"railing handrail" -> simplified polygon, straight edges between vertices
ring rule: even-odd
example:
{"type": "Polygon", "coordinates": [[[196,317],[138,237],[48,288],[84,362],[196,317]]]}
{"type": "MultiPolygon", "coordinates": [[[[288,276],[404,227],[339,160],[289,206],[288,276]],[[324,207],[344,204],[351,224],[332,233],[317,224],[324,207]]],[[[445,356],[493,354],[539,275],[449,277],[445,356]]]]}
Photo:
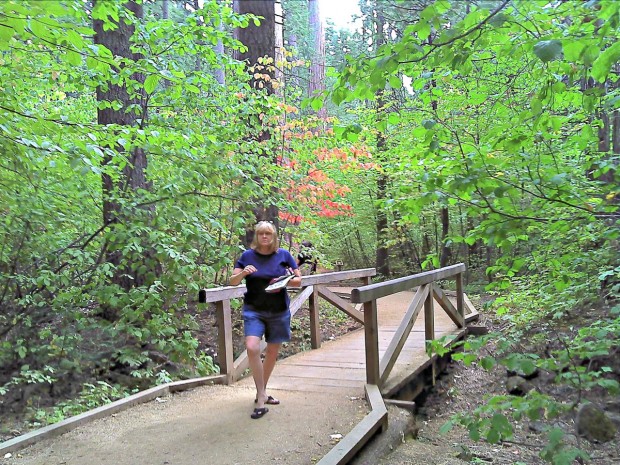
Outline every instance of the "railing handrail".
{"type": "MultiPolygon", "coordinates": [[[[303,276],[301,286],[302,288],[313,285],[322,284],[326,284],[339,281],[368,277],[372,277],[376,275],[376,268],[368,268],[362,269],[341,271],[324,273],[313,275],[303,276]]],[[[246,291],[245,283],[237,286],[227,286],[200,290],[200,303],[209,303],[236,298],[243,297],[246,291]]]]}
{"type": "Polygon", "coordinates": [[[466,268],[462,262],[454,265],[413,275],[373,284],[353,289],[351,293],[351,303],[363,303],[403,291],[409,290],[415,287],[451,277],[459,274],[465,272],[466,268]]]}
{"type": "MultiPolygon", "coordinates": [[[[352,279],[361,279],[364,284],[368,284],[371,277],[376,275],[376,269],[372,268],[332,272],[313,275],[303,276],[300,288],[294,299],[291,300],[291,317],[299,310],[305,301],[309,301],[309,312],[311,331],[311,347],[316,350],[321,344],[321,338],[319,320],[319,311],[318,298],[322,297],[358,321],[363,322],[365,318],[356,309],[328,289],[326,285],[352,279]]],[[[248,365],[247,353],[243,352],[235,361],[233,357],[231,306],[230,300],[243,297],[246,292],[245,283],[237,286],[228,286],[206,289],[200,289],[198,295],[198,304],[211,303],[215,305],[215,311],[218,330],[218,351],[220,358],[220,369],[225,375],[227,384],[235,381],[241,377],[248,365]]]]}

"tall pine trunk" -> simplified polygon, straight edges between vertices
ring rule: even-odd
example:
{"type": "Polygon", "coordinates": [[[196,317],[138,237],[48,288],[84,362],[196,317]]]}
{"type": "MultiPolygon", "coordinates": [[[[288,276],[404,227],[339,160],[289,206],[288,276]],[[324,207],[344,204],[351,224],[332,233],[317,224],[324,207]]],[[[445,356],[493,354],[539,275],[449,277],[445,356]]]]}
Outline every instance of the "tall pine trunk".
{"type": "MultiPolygon", "coordinates": [[[[126,225],[140,217],[146,222],[153,210],[131,207],[139,190],[148,190],[149,186],[146,179],[147,157],[145,151],[140,147],[133,146],[133,140],[114,146],[119,157],[104,151],[102,162],[102,201],[103,223],[113,228],[117,225],[126,225]],[[126,157],[127,163],[122,159],[126,157]]],[[[97,88],[96,95],[98,102],[121,102],[121,107],[116,109],[106,105],[98,105],[97,120],[99,125],[112,125],[120,127],[134,128],[145,124],[147,119],[145,95],[139,91],[129,90],[126,83],[119,85],[110,82],[97,88]]],[[[124,239],[113,239],[106,244],[105,257],[106,261],[114,266],[114,275],[112,281],[126,290],[146,284],[147,273],[154,271],[152,266],[138,267],[120,254],[124,239]]],[[[131,39],[135,31],[134,26],[120,19],[116,29],[105,29],[103,20],[95,20],[93,24],[95,35],[94,40],[96,44],[105,46],[116,57],[126,58],[131,61],[139,59],[141,56],[131,51],[131,39]]],[[[143,18],[143,5],[130,0],[123,6],[139,20],[143,18]]],[[[105,308],[104,317],[110,320],[117,319],[117,309],[105,308]]],[[[140,84],[144,84],[144,75],[133,74],[130,79],[140,84]]],[[[141,259],[146,261],[151,253],[147,251],[141,259]]],[[[119,133],[118,138],[126,137],[119,133]]]]}
{"type": "MultiPolygon", "coordinates": [[[[309,18],[309,24],[312,35],[313,49],[310,68],[310,80],[308,90],[309,97],[318,94],[325,90],[325,46],[324,31],[322,21],[320,17],[319,4],[319,0],[308,0],[309,18]]],[[[325,119],[327,116],[327,109],[324,105],[317,113],[320,118],[325,119]]]]}
{"type": "MultiPolygon", "coordinates": [[[[389,262],[389,253],[387,245],[388,237],[388,218],[386,210],[382,205],[387,196],[388,179],[386,175],[379,171],[376,185],[377,189],[377,198],[379,206],[376,215],[376,233],[377,237],[376,260],[376,265],[377,273],[388,278],[391,273],[389,262]]],[[[376,49],[379,49],[386,42],[384,34],[384,18],[381,12],[377,10],[376,15],[375,31],[376,49]]],[[[383,131],[379,131],[377,135],[377,151],[380,160],[385,161],[386,143],[386,136],[383,131]]],[[[385,118],[385,106],[384,91],[382,90],[377,93],[377,119],[385,118]]]]}
{"type": "MultiPolygon", "coordinates": [[[[279,1],[273,0],[235,0],[233,5],[236,13],[241,14],[253,14],[262,18],[258,27],[251,20],[247,28],[236,28],[234,37],[246,46],[246,52],[236,51],[234,57],[239,60],[245,62],[251,77],[251,84],[253,88],[258,89],[270,94],[274,94],[273,82],[276,77],[276,52],[277,44],[283,41],[277,37],[281,32],[281,27],[277,27],[276,14],[279,9],[279,1]],[[267,80],[260,75],[268,76],[267,80]]],[[[256,221],[265,220],[271,221],[278,227],[278,207],[264,202],[265,195],[252,199],[251,204],[253,215],[256,221]]],[[[253,138],[258,142],[263,142],[269,140],[271,136],[269,129],[263,126],[253,138]]],[[[244,240],[245,244],[249,245],[253,236],[253,227],[249,225],[244,240]]],[[[269,157],[271,163],[276,163],[275,154],[263,152],[255,156],[269,157]]],[[[258,177],[254,180],[260,185],[264,185],[262,177],[258,177]]]]}

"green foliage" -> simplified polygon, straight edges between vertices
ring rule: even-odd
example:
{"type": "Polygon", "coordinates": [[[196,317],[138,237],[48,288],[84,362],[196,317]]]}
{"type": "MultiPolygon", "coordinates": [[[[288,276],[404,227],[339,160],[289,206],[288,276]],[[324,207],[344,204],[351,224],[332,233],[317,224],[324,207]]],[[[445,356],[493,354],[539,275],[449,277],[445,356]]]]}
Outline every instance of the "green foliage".
{"type": "MultiPolygon", "coordinates": [[[[60,386],[72,377],[96,378],[114,370],[131,374],[131,387],[166,382],[173,378],[216,373],[218,369],[199,347],[193,297],[199,286],[217,283],[238,252],[238,238],[252,212],[247,200],[256,193],[255,177],[267,167],[253,155],[265,149],[248,138],[269,115],[279,114],[275,100],[250,91],[244,67],[215,52],[212,45],[220,41],[231,50],[240,46],[231,36],[230,28],[248,23],[217,2],[209,2],[198,12],[172,7],[171,20],[160,20],[147,3],[145,20],[138,20],[117,2],[97,2],[91,17],[81,1],[0,1],[1,48],[0,84],[2,88],[0,152],[4,161],[0,167],[2,226],[0,233],[0,333],[3,337],[0,349],[2,395],[10,396],[27,385],[60,386]],[[148,154],[147,188],[132,191],[112,190],[105,200],[115,203],[123,221],[102,224],[102,175],[117,182],[132,168],[128,153],[138,146],[148,154]],[[140,125],[96,125],[97,111],[123,109],[123,101],[95,101],[95,91],[111,84],[124,85],[130,96],[145,94],[144,107],[130,106],[125,110],[141,115],[140,125]],[[114,57],[104,46],[93,43],[92,18],[103,20],[105,31],[114,31],[120,19],[136,25],[135,60],[114,57]],[[212,71],[225,68],[228,83],[217,84],[212,71]],[[142,277],[132,285],[120,285],[118,276],[142,277]],[[119,256],[116,261],[108,260],[110,252],[119,256]],[[238,97],[241,92],[248,96],[247,102],[238,97]]],[[[91,394],[103,398],[104,387],[91,394]]]]}
{"type": "MultiPolygon", "coordinates": [[[[374,94],[397,76],[409,83],[400,103],[389,102],[400,115],[384,128],[362,125],[363,142],[371,141],[376,129],[383,131],[390,143],[389,153],[380,166],[390,178],[389,198],[381,206],[404,229],[415,229],[419,236],[413,240],[418,246],[438,231],[426,223],[437,218],[439,208],[448,208],[451,221],[450,244],[477,245],[501,249],[500,261],[486,270],[500,288],[513,277],[524,273],[530,253],[550,237],[562,240],[585,227],[590,231],[579,241],[580,251],[615,227],[605,221],[618,207],[605,200],[613,197],[617,183],[602,181],[600,167],[615,163],[612,154],[597,152],[597,108],[613,96],[595,88],[583,90],[583,84],[594,64],[599,59],[607,73],[616,49],[617,35],[613,27],[596,30],[596,38],[587,35],[594,32],[592,16],[618,22],[618,3],[604,1],[600,8],[569,2],[557,8],[533,2],[519,2],[500,11],[473,6],[466,15],[457,3],[437,2],[427,7],[396,42],[386,45],[375,58],[351,57],[332,93],[335,103],[376,98],[374,94]],[[460,232],[453,224],[461,222],[460,232]]],[[[435,240],[435,251],[421,254],[420,263],[429,264],[425,257],[440,256],[440,247],[435,240]]],[[[574,258],[568,252],[555,261],[561,269],[574,258]]],[[[566,285],[566,275],[556,281],[559,287],[566,285]]],[[[465,247],[455,251],[463,256],[465,247]]],[[[393,244],[404,243],[400,237],[393,244]]]]}
{"type": "MultiPolygon", "coordinates": [[[[496,396],[489,398],[485,404],[476,408],[473,412],[464,412],[456,415],[442,427],[441,432],[445,433],[456,425],[464,427],[469,433],[470,438],[476,441],[483,439],[491,443],[497,443],[503,440],[510,440],[513,436],[513,429],[511,421],[526,418],[533,420],[554,418],[566,411],[568,407],[532,390],[526,397],[506,396],[496,396]]],[[[559,444],[551,445],[551,449],[560,449],[559,444]]]]}
{"type": "MultiPolygon", "coordinates": [[[[77,405],[62,404],[36,414],[43,423],[122,396],[135,387],[162,383],[178,377],[217,373],[213,360],[202,353],[195,335],[198,325],[193,298],[199,287],[222,285],[240,249],[239,238],[254,218],[253,199],[260,198],[280,207],[283,238],[312,240],[319,248],[322,265],[343,259],[346,268],[373,267],[378,239],[388,246],[393,274],[403,274],[465,260],[473,279],[488,279],[488,289],[496,298],[491,307],[510,327],[493,353],[478,355],[492,335],[465,343],[455,358],[490,369],[500,366],[526,374],[536,368],[554,371],[558,380],[585,392],[592,389],[619,390],[604,366],[584,364],[617,347],[619,307],[611,305],[609,315],[576,329],[572,338],[555,328],[579,310],[619,298],[617,156],[603,151],[598,139],[603,117],[617,108],[618,2],[430,2],[420,11],[402,10],[397,3],[376,3],[386,16],[402,19],[402,28],[386,31],[385,45],[376,48],[376,16],[372,1],[362,4],[363,31],[327,31],[327,82],[333,85],[327,107],[336,118],[323,121],[305,114],[320,107],[318,98],[296,113],[305,95],[306,61],[311,55],[304,2],[285,2],[288,30],[300,39],[283,66],[291,76],[279,97],[249,87],[245,67],[214,50],[219,41],[228,51],[240,48],[230,30],[249,23],[220,2],[210,1],[194,13],[174,2],[169,20],[162,20],[157,2],[144,2],[145,18],[139,21],[119,2],[98,2],[90,13],[81,1],[0,1],[0,206],[0,336],[0,394],[7,397],[27,387],[50,387],[74,376],[91,380],[77,405]],[[94,41],[93,19],[101,19],[105,31],[115,31],[120,20],[134,24],[133,59],[118,57],[94,41]],[[144,187],[134,190],[123,187],[136,147],[147,154],[144,187]],[[544,331],[531,337],[535,343],[550,345],[550,356],[514,350],[533,322],[542,321],[544,331]],[[112,110],[140,116],[135,125],[97,125],[97,113],[112,110]],[[96,90],[121,85],[138,103],[96,100],[96,90]],[[104,200],[117,206],[120,220],[108,225],[101,220],[104,200]],[[113,371],[128,376],[130,387],[105,384],[99,378],[113,371]],[[379,214],[388,218],[388,231],[375,230],[379,214]],[[274,137],[260,143],[253,136],[267,129],[274,137]],[[111,193],[101,191],[104,176],[114,181],[111,193]],[[218,70],[224,71],[225,85],[214,79],[218,70]],[[448,224],[440,224],[441,213],[448,212],[448,224]],[[386,181],[380,198],[376,181],[386,181]]],[[[494,442],[511,437],[510,418],[539,413],[551,418],[567,406],[533,394],[524,399],[498,398],[469,418],[457,419],[475,437],[494,442]]],[[[555,431],[541,457],[555,463],[579,457],[580,452],[566,448],[555,431]]],[[[427,349],[443,354],[445,341],[434,341],[427,349]]]]}
{"type": "Polygon", "coordinates": [[[103,381],[99,381],[95,384],[85,383],[83,388],[78,397],[69,401],[63,401],[51,408],[43,408],[33,409],[30,422],[32,427],[40,427],[59,422],[68,418],[110,403],[114,401],[128,396],[131,393],[117,385],[113,386],[103,381]]]}
{"type": "Polygon", "coordinates": [[[542,451],[540,455],[546,461],[555,465],[560,465],[573,463],[577,459],[588,461],[591,459],[588,454],[581,450],[574,447],[568,446],[561,440],[565,437],[563,430],[556,428],[551,428],[548,432],[548,442],[542,451]]]}
{"type": "MultiPolygon", "coordinates": [[[[570,332],[565,334],[554,328],[568,318],[567,308],[561,312],[551,312],[555,319],[545,324],[547,318],[545,313],[530,310],[526,307],[540,305],[542,298],[537,294],[535,298],[524,287],[511,289],[510,300],[517,300],[522,309],[505,308],[509,300],[498,296],[491,307],[502,311],[502,318],[513,325],[511,331],[505,330],[500,334],[489,334],[482,337],[461,342],[462,351],[453,354],[453,359],[462,361],[466,365],[477,363],[486,370],[494,370],[498,365],[526,377],[538,370],[555,374],[555,384],[573,387],[575,394],[571,397],[556,398],[531,391],[525,397],[507,396],[495,396],[487,398],[484,404],[473,411],[456,415],[441,428],[444,433],[458,424],[469,432],[471,439],[495,442],[512,438],[511,421],[526,418],[530,420],[550,420],[568,412],[578,403],[578,399],[590,392],[606,392],[613,397],[618,395],[620,386],[612,375],[612,368],[598,360],[606,361],[620,345],[620,321],[615,317],[588,322],[581,327],[567,328],[570,332]],[[556,347],[545,353],[526,353],[518,348],[523,346],[556,347]],[[535,336],[528,332],[532,326],[546,328],[545,332],[537,330],[535,336]]],[[[585,452],[567,444],[562,430],[550,426],[547,431],[548,441],[540,455],[546,462],[559,464],[570,463],[576,458],[589,459],[585,452]]],[[[562,300],[562,293],[569,295],[576,292],[569,287],[553,298],[562,300]]],[[[528,290],[537,290],[541,283],[530,283],[528,290]]]]}

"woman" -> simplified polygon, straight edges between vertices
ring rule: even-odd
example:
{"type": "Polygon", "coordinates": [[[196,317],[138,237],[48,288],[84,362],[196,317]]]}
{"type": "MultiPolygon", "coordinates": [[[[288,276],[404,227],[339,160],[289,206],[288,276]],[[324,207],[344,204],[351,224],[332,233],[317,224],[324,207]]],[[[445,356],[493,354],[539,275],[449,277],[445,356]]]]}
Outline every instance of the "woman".
{"type": "Polygon", "coordinates": [[[291,269],[295,277],[287,284],[298,288],[301,284],[301,275],[295,260],[289,252],[279,247],[276,229],[272,223],[263,220],[256,225],[254,237],[249,250],[245,251],[237,261],[229,281],[230,285],[237,286],[245,278],[247,291],[244,296],[243,314],[245,341],[250,368],[257,391],[255,401],[256,407],[251,415],[253,419],[261,418],[269,411],[265,404],[276,405],[280,403],[277,399],[267,394],[266,387],[276,362],[281,344],[290,340],[290,319],[289,298],[286,288],[272,294],[264,291],[273,279],[287,274],[291,269]],[[261,361],[260,341],[264,334],[267,344],[264,361],[261,361]]]}

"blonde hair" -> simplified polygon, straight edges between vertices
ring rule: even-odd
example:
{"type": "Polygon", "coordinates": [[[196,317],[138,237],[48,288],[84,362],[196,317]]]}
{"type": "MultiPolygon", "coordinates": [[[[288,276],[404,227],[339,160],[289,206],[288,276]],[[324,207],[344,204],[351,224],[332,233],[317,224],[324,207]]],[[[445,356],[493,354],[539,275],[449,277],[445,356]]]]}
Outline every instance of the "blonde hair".
{"type": "Polygon", "coordinates": [[[272,244],[271,242],[269,253],[275,253],[279,248],[279,241],[276,228],[274,224],[268,221],[261,221],[256,224],[254,231],[254,236],[252,241],[250,247],[255,250],[258,246],[258,235],[260,232],[268,230],[272,232],[272,244]]]}

